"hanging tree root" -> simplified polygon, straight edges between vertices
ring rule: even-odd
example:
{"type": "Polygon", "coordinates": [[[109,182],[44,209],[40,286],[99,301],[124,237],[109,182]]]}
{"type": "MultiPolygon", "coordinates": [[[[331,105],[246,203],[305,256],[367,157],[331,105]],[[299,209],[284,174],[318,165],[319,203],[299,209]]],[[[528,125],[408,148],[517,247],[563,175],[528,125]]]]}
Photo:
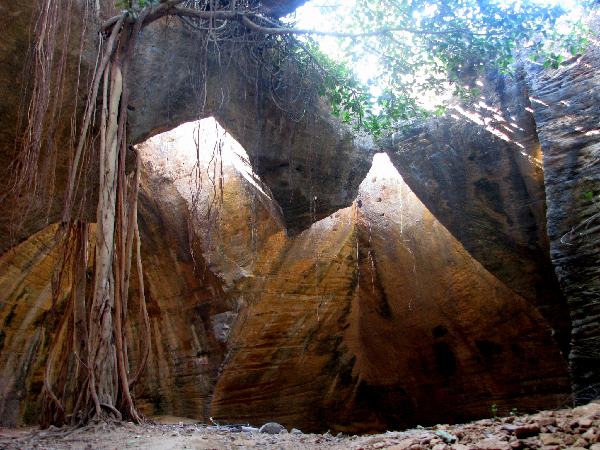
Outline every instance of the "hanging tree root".
{"type": "MultiPolygon", "coordinates": [[[[143,281],[137,226],[137,199],[139,188],[140,163],[138,159],[133,186],[128,186],[125,170],[127,103],[127,74],[137,36],[145,14],[136,23],[125,23],[124,16],[120,16],[110,36],[91,88],[81,133],[70,175],[63,223],[69,222],[78,168],[85,144],[97,93],[103,79],[100,135],[100,192],[97,213],[96,241],[92,295],[87,305],[85,298],[85,269],[87,265],[87,233],[81,233],[78,240],[79,257],[71,264],[73,272],[67,313],[61,320],[49,355],[44,383],[45,391],[45,426],[69,424],[74,426],[105,420],[130,420],[139,423],[143,420],[137,412],[131,395],[127,354],[127,338],[124,325],[127,314],[127,302],[133,243],[137,242],[136,251],[139,280],[143,281]],[[69,350],[58,352],[58,345],[65,340],[70,343],[69,350]],[[75,375],[68,369],[70,360],[76,362],[77,370],[75,375]],[[60,376],[54,377],[55,367],[61,368],[60,376]],[[70,383],[65,379],[76,377],[70,383]]],[[[149,351],[149,326],[142,285],[140,307],[146,331],[144,353],[140,358],[133,381],[139,379],[149,351]]]]}
{"type": "Polygon", "coordinates": [[[183,0],[160,1],[135,10],[129,10],[107,21],[102,27],[102,51],[91,84],[68,179],[62,221],[61,234],[57,233],[57,241],[73,247],[63,255],[73,254],[69,264],[62,264],[56,295],[69,290],[67,314],[60,319],[48,359],[44,382],[44,426],[57,425],[82,426],[108,420],[129,420],[139,423],[143,420],[135,407],[131,391],[141,378],[150,353],[150,327],[145,298],[137,209],[141,165],[139,153],[133,178],[125,174],[125,157],[128,149],[127,130],[128,76],[137,38],[142,28],[166,15],[183,17],[185,25],[203,34],[205,41],[204,52],[209,53],[209,41],[218,52],[219,42],[229,41],[245,51],[246,75],[254,81],[264,66],[274,70],[269,94],[279,107],[299,117],[303,116],[307,100],[316,90],[317,81],[307,84],[306,71],[299,62],[288,64],[280,58],[297,54],[293,39],[281,37],[281,33],[273,32],[274,22],[261,15],[251,2],[240,6],[243,10],[216,10],[203,1],[198,1],[195,8],[182,7],[183,0]],[[73,220],[74,201],[86,149],[93,141],[99,145],[100,165],[99,196],[93,258],[93,276],[90,296],[86,299],[86,276],[88,261],[89,226],[73,220]],[[135,370],[130,377],[127,343],[128,296],[134,243],[139,290],[139,320],[142,328],[135,370]],[[99,139],[93,139],[90,132],[94,119],[99,116],[99,139]],[[285,65],[290,79],[284,83],[281,74],[285,65]],[[66,267],[71,267],[70,277],[61,277],[66,267]],[[101,109],[97,112],[96,99],[101,94],[101,109]],[[298,90],[290,91],[290,86],[309,86],[298,90]],[[62,341],[70,344],[61,347],[62,341]],[[270,52],[266,48],[278,50],[270,52]]]}

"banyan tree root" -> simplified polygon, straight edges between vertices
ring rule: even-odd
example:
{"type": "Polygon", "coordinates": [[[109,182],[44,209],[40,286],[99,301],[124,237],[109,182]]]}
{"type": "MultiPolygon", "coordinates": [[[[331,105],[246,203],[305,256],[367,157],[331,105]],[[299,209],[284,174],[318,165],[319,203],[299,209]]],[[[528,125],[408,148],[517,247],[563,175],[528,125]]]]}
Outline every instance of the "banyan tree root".
{"type": "MultiPolygon", "coordinates": [[[[205,52],[209,41],[218,47],[219,33],[226,31],[227,39],[234,39],[241,47],[253,43],[255,51],[272,31],[273,22],[260,14],[250,1],[238,11],[235,2],[230,3],[232,9],[196,8],[182,7],[183,0],[150,0],[107,21],[101,27],[102,45],[96,68],[88,93],[86,108],[79,126],[77,146],[73,145],[74,152],[68,180],[61,226],[56,241],[64,246],[63,263],[57,277],[54,303],[58,303],[61,292],[70,292],[65,315],[46,332],[53,340],[48,358],[44,382],[43,425],[79,425],[106,420],[131,420],[138,423],[143,420],[135,407],[131,391],[141,377],[150,352],[150,329],[145,300],[139,229],[137,223],[137,200],[139,188],[140,162],[138,154],[135,175],[128,177],[125,171],[125,158],[128,147],[127,133],[128,77],[137,37],[143,27],[162,17],[175,15],[185,19],[185,23],[205,34],[205,52]],[[73,220],[78,181],[82,176],[86,150],[91,145],[99,145],[99,198],[97,206],[95,236],[91,238],[89,226],[73,220]],[[128,297],[134,245],[140,297],[139,304],[139,320],[142,325],[139,350],[135,370],[131,377],[127,349],[128,297]],[[91,286],[87,286],[88,253],[92,258],[93,275],[91,286]],[[99,137],[91,136],[94,123],[99,131],[99,137]],[[90,241],[96,242],[93,252],[87,247],[90,241]]],[[[43,117],[30,117],[33,127],[37,130],[43,117]]],[[[292,48],[287,54],[295,54],[295,48],[283,43],[281,49],[292,48]]],[[[45,0],[45,5],[58,4],[62,0],[45,0]]],[[[273,99],[278,105],[285,99],[273,99]]],[[[295,97],[289,104],[298,103],[295,97]]]]}
{"type": "MultiPolygon", "coordinates": [[[[111,33],[92,85],[79,142],[71,171],[63,223],[71,223],[70,238],[65,241],[74,248],[71,260],[70,291],[66,313],[60,320],[48,358],[44,384],[45,391],[43,425],[78,425],[101,420],[129,420],[139,423],[143,421],[135,407],[130,389],[143,371],[149,352],[149,323],[145,302],[137,216],[137,200],[139,188],[140,164],[139,155],[133,179],[126,176],[125,169],[127,105],[127,75],[136,39],[148,10],[133,23],[125,21],[121,15],[111,33]],[[85,296],[89,226],[69,219],[76,177],[93,110],[93,100],[100,89],[102,84],[102,108],[100,114],[100,181],[93,269],[94,273],[89,300],[85,296]],[[125,324],[127,313],[127,300],[134,241],[136,245],[136,265],[140,286],[140,319],[144,325],[143,350],[139,358],[134,377],[130,381],[125,324]]],[[[66,265],[62,264],[61,275],[66,265]]],[[[57,289],[57,295],[64,291],[57,289]]]]}

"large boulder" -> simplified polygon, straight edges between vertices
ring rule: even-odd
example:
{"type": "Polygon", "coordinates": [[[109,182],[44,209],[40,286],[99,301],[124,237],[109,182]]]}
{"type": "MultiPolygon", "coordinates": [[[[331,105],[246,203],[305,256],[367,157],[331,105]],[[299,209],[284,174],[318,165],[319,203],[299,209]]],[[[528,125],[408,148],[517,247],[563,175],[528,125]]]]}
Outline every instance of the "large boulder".
{"type": "Polygon", "coordinates": [[[535,306],[550,325],[565,357],[569,354],[570,330],[569,311],[565,297],[559,287],[549,255],[549,243],[546,231],[546,214],[544,180],[541,152],[525,79],[525,68],[519,65],[514,78],[494,71],[475,72],[466,77],[466,81],[482,92],[476,98],[451,105],[444,116],[432,118],[424,123],[390,137],[382,146],[407,183],[433,214],[462,244],[469,253],[500,280],[535,306]]]}

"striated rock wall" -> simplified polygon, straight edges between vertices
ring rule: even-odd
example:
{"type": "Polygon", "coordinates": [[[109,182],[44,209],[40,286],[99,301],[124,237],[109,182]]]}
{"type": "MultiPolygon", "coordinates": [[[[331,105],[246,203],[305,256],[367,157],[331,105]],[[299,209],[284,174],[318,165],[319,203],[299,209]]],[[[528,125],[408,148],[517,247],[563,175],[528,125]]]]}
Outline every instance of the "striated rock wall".
{"type": "Polygon", "coordinates": [[[241,317],[231,341],[232,349],[218,382],[212,404],[212,417],[238,422],[262,423],[270,420],[312,431],[330,429],[350,432],[394,429],[440,422],[458,422],[488,415],[493,403],[505,409],[533,410],[568,404],[570,391],[567,365],[551,335],[551,329],[533,306],[505,286],[473,259],[450,233],[430,214],[382,155],[362,184],[356,204],[321,221],[293,239],[275,235],[259,255],[264,262],[256,271],[256,285],[248,287],[261,293],[239,313],[241,317]],[[279,257],[269,256],[275,247],[279,257]]]}
{"type": "Polygon", "coordinates": [[[472,73],[466,81],[482,93],[473,100],[453,104],[443,117],[435,117],[402,133],[398,133],[385,142],[383,148],[411,188],[430,210],[475,259],[510,288],[535,305],[554,330],[554,335],[564,355],[568,356],[571,329],[566,298],[560,289],[549,256],[549,242],[546,231],[544,176],[541,159],[541,152],[525,79],[525,69],[519,66],[515,78],[492,71],[472,73]]]}
{"type": "MultiPolygon", "coordinates": [[[[219,153],[208,152],[206,159],[215,159],[200,175],[193,172],[195,145],[190,137],[193,127],[176,136],[162,136],[139,148],[145,161],[139,207],[146,291],[152,331],[152,352],[147,373],[136,390],[139,405],[144,414],[186,416],[205,422],[208,417],[258,424],[272,420],[307,430],[372,431],[440,422],[462,421],[489,415],[492,404],[522,411],[557,407],[569,403],[570,386],[567,368],[549,328],[535,308],[486,271],[425,208],[382,155],[362,184],[354,207],[343,209],[294,237],[287,236],[269,193],[252,175],[244,155],[218,145],[219,153]]],[[[36,420],[45,354],[38,341],[45,331],[55,329],[51,322],[23,322],[30,310],[49,320],[52,259],[42,252],[38,257],[18,248],[28,275],[1,305],[0,319],[5,322],[7,351],[0,354],[3,363],[23,366],[26,377],[13,376],[3,392],[2,405],[15,413],[2,423],[6,425],[36,420]],[[22,289],[32,284],[42,274],[34,309],[27,309],[19,296],[22,289]],[[16,356],[14,349],[27,349],[16,356]]],[[[131,362],[137,357],[139,324],[133,312],[129,329],[131,362]]],[[[9,271],[1,283],[15,283],[19,278],[9,271]]],[[[136,312],[136,284],[132,284],[131,309],[136,312]]],[[[40,238],[31,239],[21,245],[34,247],[40,238]]],[[[45,238],[51,243],[51,228],[45,238]]]]}
{"type": "MultiPolygon", "coordinates": [[[[228,296],[223,292],[222,284],[208,268],[200,248],[187,224],[190,220],[187,205],[171,180],[151,171],[145,171],[141,186],[139,202],[139,223],[143,252],[143,262],[145,293],[151,329],[151,356],[138,393],[141,399],[141,411],[148,415],[165,414],[193,418],[203,422],[208,420],[211,394],[222,362],[227,350],[214,331],[211,320],[213,316],[229,310],[228,296]]],[[[140,326],[137,314],[137,283],[131,288],[130,347],[130,362],[135,361],[141,344],[137,337],[140,326]]]]}
{"type": "Polygon", "coordinates": [[[600,247],[600,223],[598,219],[600,195],[599,165],[600,151],[600,88],[600,51],[595,43],[582,58],[557,71],[545,71],[533,66],[529,72],[527,78],[536,125],[542,149],[548,210],[548,230],[552,260],[562,289],[569,301],[573,329],[570,354],[569,358],[576,402],[585,402],[599,397],[600,391],[600,301],[599,265],[600,247]]]}
{"type": "MultiPolygon", "coordinates": [[[[187,205],[170,180],[151,172],[145,172],[142,181],[139,201],[140,233],[142,239],[145,292],[152,334],[151,351],[147,369],[136,389],[140,410],[147,415],[167,414],[188,417],[203,421],[208,421],[211,394],[227,348],[214,334],[211,317],[229,310],[228,298],[221,288],[221,283],[207,267],[200,247],[189,234],[187,205]]],[[[69,337],[56,335],[60,321],[66,311],[69,290],[63,289],[56,305],[52,305],[53,276],[58,260],[57,248],[53,245],[57,226],[52,224],[0,257],[0,364],[2,379],[0,386],[0,426],[12,426],[36,422],[39,418],[45,365],[51,342],[56,338],[61,342],[69,337]]],[[[141,344],[139,338],[140,334],[137,275],[134,268],[130,292],[129,353],[131,368],[135,366],[141,344]]],[[[92,275],[90,266],[87,278],[92,275]]]]}
{"type": "MultiPolygon", "coordinates": [[[[5,426],[13,426],[26,422],[35,422],[38,418],[38,397],[43,387],[43,371],[51,338],[58,325],[56,317],[51,311],[51,283],[53,272],[58,260],[58,253],[53,246],[57,226],[52,226],[44,229],[0,257],[0,291],[2,295],[0,306],[0,374],[2,381],[0,385],[0,425],[5,426]]],[[[55,307],[56,313],[64,311],[64,300],[55,307]]]]}

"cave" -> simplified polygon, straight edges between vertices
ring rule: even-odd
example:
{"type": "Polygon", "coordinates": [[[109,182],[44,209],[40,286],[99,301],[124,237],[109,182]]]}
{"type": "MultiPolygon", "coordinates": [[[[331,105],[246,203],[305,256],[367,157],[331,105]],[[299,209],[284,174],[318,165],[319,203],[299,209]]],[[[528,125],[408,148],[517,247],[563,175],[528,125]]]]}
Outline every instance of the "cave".
{"type": "MultiPolygon", "coordinates": [[[[141,158],[138,217],[143,272],[131,277],[127,335],[138,336],[143,328],[135,300],[143,281],[150,333],[148,364],[134,390],[137,409],[146,417],[175,416],[206,423],[213,421],[261,425],[270,421],[309,432],[373,433],[446,423],[456,424],[489,417],[493,408],[503,414],[564,408],[598,399],[600,386],[600,321],[597,204],[600,107],[597,102],[600,53],[594,43],[582,57],[553,72],[524,60],[516,62],[515,77],[489,70],[476,74],[481,97],[453,103],[447,113],[381,139],[355,135],[319,98],[311,100],[302,121],[276,107],[258,83],[248,83],[237,69],[197,63],[195,37],[177,22],[157,22],[140,32],[133,61],[127,124],[131,138],[127,165],[131,173],[133,152],[141,158]],[[197,103],[198,79],[204,79],[205,104],[197,103]]],[[[0,380],[0,426],[12,427],[40,422],[46,367],[52,347],[73,338],[59,328],[70,295],[55,278],[61,254],[53,239],[60,224],[71,156],[67,147],[57,153],[54,186],[31,199],[12,195],[11,175],[0,183],[0,380]]],[[[10,175],[20,126],[28,37],[34,6],[20,0],[7,5],[0,21],[7,37],[0,45],[0,165],[10,175]]],[[[68,48],[65,89],[60,98],[67,105],[86,96],[70,76],[93,66],[92,48],[96,38],[76,16],[68,48]]],[[[98,198],[98,163],[92,153],[79,196],[89,199],[76,218],[95,227],[94,208],[98,198]]],[[[135,338],[127,347],[131,364],[140,356],[145,344],[135,338]]],[[[59,142],[67,142],[69,118],[64,114],[56,127],[59,142]]],[[[272,10],[289,12],[293,2],[273,2],[272,10]]],[[[89,257],[84,276],[91,280],[94,271],[89,257]]]]}

